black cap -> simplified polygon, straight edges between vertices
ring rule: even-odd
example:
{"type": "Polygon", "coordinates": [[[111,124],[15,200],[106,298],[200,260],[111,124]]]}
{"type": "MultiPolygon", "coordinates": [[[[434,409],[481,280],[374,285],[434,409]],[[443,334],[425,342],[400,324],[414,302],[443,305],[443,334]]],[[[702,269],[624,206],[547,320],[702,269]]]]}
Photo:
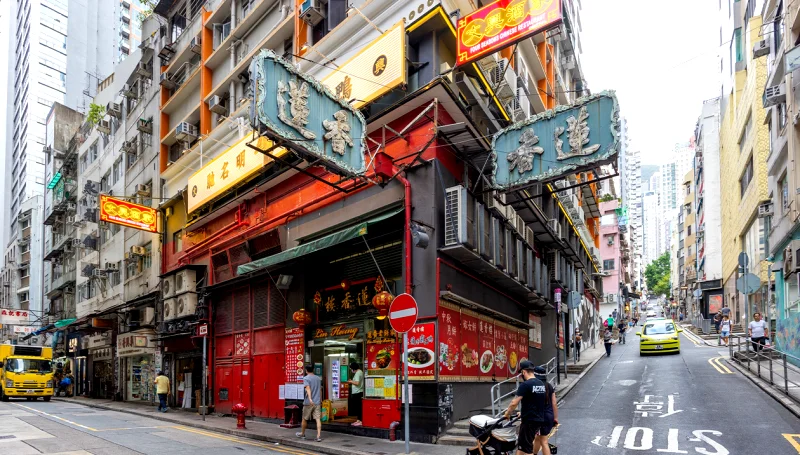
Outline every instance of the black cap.
{"type": "Polygon", "coordinates": [[[527,360],[520,362],[520,371],[525,370],[534,371],[535,369],[534,364],[531,362],[527,360]]]}
{"type": "Polygon", "coordinates": [[[546,374],[546,370],[541,366],[538,366],[534,368],[534,373],[537,374],[542,375],[546,374]]]}

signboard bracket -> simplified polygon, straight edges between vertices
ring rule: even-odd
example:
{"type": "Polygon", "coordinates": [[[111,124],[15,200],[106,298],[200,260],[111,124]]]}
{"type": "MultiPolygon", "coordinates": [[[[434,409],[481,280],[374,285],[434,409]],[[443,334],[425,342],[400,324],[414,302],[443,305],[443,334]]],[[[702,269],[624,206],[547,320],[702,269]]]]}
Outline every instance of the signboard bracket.
{"type": "MultiPolygon", "coordinates": [[[[554,187],[552,192],[548,191],[526,197],[519,196],[519,201],[525,201],[541,197],[553,193],[557,193],[571,189],[577,188],[594,183],[596,183],[619,176],[618,172],[615,173],[593,179],[593,180],[578,183],[560,188],[554,187]]],[[[534,184],[530,184],[519,188],[515,188],[504,192],[504,193],[517,192],[529,187],[534,186],[534,184]]],[[[511,205],[511,203],[504,203],[500,200],[499,203],[506,205],[511,205]]],[[[596,170],[592,171],[596,174],[598,174],[596,170]]],[[[484,192],[494,191],[492,190],[486,190],[484,192]]]]}
{"type": "MultiPolygon", "coordinates": [[[[250,142],[247,143],[247,146],[267,156],[280,163],[306,175],[337,190],[346,194],[358,190],[367,185],[367,184],[360,179],[352,177],[335,182],[331,182],[320,177],[308,171],[307,168],[302,168],[279,156],[272,153],[272,151],[283,146],[283,141],[270,138],[273,145],[266,149],[262,149],[250,142]],[[349,188],[342,187],[340,184],[351,180],[361,182],[349,188]]],[[[323,160],[312,161],[308,168],[318,164],[325,166],[319,162],[323,160]]]]}

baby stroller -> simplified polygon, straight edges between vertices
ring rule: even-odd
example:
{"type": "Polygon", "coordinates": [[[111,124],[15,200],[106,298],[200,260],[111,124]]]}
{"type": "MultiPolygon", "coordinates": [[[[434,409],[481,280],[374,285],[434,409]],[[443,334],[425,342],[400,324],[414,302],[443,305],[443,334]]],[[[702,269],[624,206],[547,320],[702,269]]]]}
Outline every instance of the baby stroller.
{"type": "Polygon", "coordinates": [[[513,425],[519,418],[518,416],[508,420],[503,417],[496,418],[484,415],[477,415],[470,418],[470,424],[469,431],[472,436],[476,438],[477,442],[476,446],[466,450],[467,455],[501,455],[512,454],[516,451],[517,441],[517,428],[513,425]]]}

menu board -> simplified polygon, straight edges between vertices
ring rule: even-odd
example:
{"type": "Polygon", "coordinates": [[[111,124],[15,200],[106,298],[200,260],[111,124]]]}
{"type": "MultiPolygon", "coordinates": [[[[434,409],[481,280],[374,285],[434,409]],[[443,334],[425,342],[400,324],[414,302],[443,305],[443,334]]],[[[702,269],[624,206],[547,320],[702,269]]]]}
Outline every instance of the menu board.
{"type": "Polygon", "coordinates": [[[494,376],[494,365],[495,361],[494,352],[495,345],[494,341],[494,324],[492,320],[487,317],[478,316],[479,342],[479,375],[485,378],[490,378],[494,376]]]}
{"type": "Polygon", "coordinates": [[[478,380],[479,376],[479,353],[478,324],[479,322],[476,314],[468,310],[462,310],[460,323],[461,345],[459,352],[461,359],[461,373],[462,379],[467,381],[478,380]]]}
{"type": "Polygon", "coordinates": [[[408,333],[408,351],[405,356],[404,360],[408,362],[408,374],[410,380],[434,380],[436,368],[436,356],[434,352],[436,348],[435,339],[435,330],[436,326],[435,322],[417,323],[408,333]]]}
{"type": "Polygon", "coordinates": [[[367,343],[367,374],[372,375],[385,375],[390,374],[394,375],[399,365],[399,353],[396,342],[382,343],[367,343]]]}
{"type": "Polygon", "coordinates": [[[384,376],[367,376],[365,383],[365,397],[368,398],[397,399],[396,377],[393,375],[386,375],[384,376]]]}
{"type": "Polygon", "coordinates": [[[508,368],[508,372],[510,376],[516,375],[520,360],[519,335],[519,330],[513,327],[509,327],[508,336],[508,360],[507,364],[508,368]]]}
{"type": "Polygon", "coordinates": [[[497,378],[504,378],[508,377],[508,358],[509,350],[508,327],[507,325],[499,322],[494,322],[494,339],[495,343],[494,356],[494,362],[495,364],[494,373],[497,378]]]}
{"type": "Polygon", "coordinates": [[[300,328],[287,328],[285,331],[285,342],[286,346],[285,351],[285,367],[286,383],[302,383],[304,374],[303,370],[304,362],[304,331],[300,328]]]}
{"type": "Polygon", "coordinates": [[[460,333],[460,316],[458,308],[445,302],[440,302],[439,331],[439,379],[445,381],[460,377],[461,369],[459,361],[460,357],[461,338],[460,333]]]}

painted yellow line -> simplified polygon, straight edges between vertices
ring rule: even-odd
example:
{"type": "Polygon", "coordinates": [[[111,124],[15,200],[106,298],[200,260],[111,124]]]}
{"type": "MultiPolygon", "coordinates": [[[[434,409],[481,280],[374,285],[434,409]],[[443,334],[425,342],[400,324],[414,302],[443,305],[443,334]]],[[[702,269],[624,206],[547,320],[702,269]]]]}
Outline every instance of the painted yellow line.
{"type": "Polygon", "coordinates": [[[99,429],[93,430],[97,432],[116,431],[130,430],[147,429],[170,428],[174,428],[174,426],[172,425],[166,425],[162,426],[154,426],[132,427],[117,428],[99,429]]]}
{"type": "Polygon", "coordinates": [[[684,332],[682,332],[683,336],[690,342],[696,346],[700,347],[701,345],[699,344],[691,337],[684,332]]]}
{"type": "Polygon", "coordinates": [[[721,374],[733,374],[733,372],[720,362],[725,357],[714,357],[707,360],[709,364],[717,370],[721,374]]]}
{"type": "Polygon", "coordinates": [[[725,374],[734,374],[733,371],[728,368],[723,361],[726,357],[722,356],[716,359],[717,364],[727,373],[725,374]]]}
{"type": "Polygon", "coordinates": [[[797,452],[799,455],[800,453],[800,434],[783,434],[783,436],[792,446],[797,452]]]}
{"type": "Polygon", "coordinates": [[[173,428],[213,438],[234,442],[240,444],[252,446],[295,455],[317,455],[317,454],[300,450],[281,447],[274,444],[262,443],[248,441],[240,438],[218,434],[181,426],[174,426],[173,428]]]}
{"type": "Polygon", "coordinates": [[[15,403],[11,403],[18,407],[26,409],[30,411],[56,419],[75,426],[81,428],[94,432],[98,431],[97,429],[90,427],[65,419],[61,417],[50,414],[30,407],[15,403]]]}

